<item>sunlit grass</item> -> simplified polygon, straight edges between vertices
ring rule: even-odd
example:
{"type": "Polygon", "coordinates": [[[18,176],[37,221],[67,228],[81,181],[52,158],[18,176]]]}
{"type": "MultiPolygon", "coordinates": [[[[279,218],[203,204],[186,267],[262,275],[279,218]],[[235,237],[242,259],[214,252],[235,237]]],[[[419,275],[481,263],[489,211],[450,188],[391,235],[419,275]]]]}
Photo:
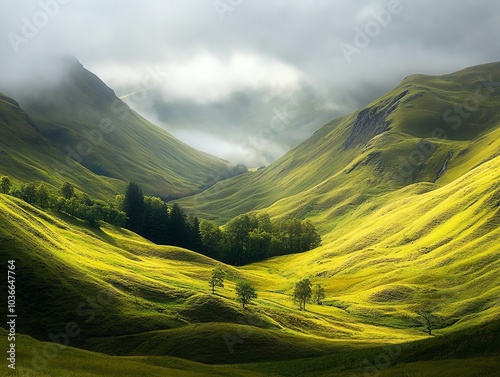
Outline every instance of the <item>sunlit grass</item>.
{"type": "MultiPolygon", "coordinates": [[[[468,92],[453,82],[458,76],[473,86],[477,71],[446,78],[410,77],[402,85],[370,106],[387,106],[387,100],[409,89],[408,99],[391,116],[393,131],[373,138],[368,145],[344,149],[343,144],[357,113],[332,122],[271,167],[221,182],[201,195],[183,199],[181,204],[207,218],[222,223],[240,213],[255,210],[267,211],[273,218],[290,217],[312,218],[322,233],[323,245],[306,253],[278,257],[239,268],[232,267],[182,248],[156,245],[127,230],[105,225],[99,231],[69,216],[43,212],[15,198],[0,194],[0,251],[17,261],[20,324],[17,330],[47,342],[49,333],[60,333],[68,322],[76,322],[82,333],[70,339],[70,345],[117,356],[113,357],[70,348],[63,349],[49,367],[39,371],[29,366],[31,348],[41,350],[46,344],[21,336],[18,375],[79,377],[95,375],[124,376],[324,376],[365,374],[363,362],[377,357],[389,345],[403,348],[402,355],[378,371],[383,377],[405,374],[419,376],[450,375],[460,369],[460,375],[484,375],[499,363],[488,356],[499,349],[494,344],[498,332],[500,283],[498,250],[500,235],[500,132],[494,120],[477,114],[460,133],[446,139],[431,139],[428,132],[442,124],[442,112],[464,99],[468,92]],[[307,304],[305,311],[299,311],[291,299],[294,283],[305,276],[325,287],[326,297],[322,305],[307,304]],[[424,167],[408,178],[397,174],[397,168],[425,137],[437,147],[424,167]],[[235,283],[242,278],[254,284],[259,296],[244,311],[235,299],[235,283]],[[432,337],[427,335],[416,313],[425,305],[442,318],[432,337]],[[225,286],[211,296],[208,279],[215,266],[227,271],[225,286]],[[449,153],[454,153],[443,176],[434,182],[449,153]]],[[[483,105],[491,110],[493,99],[483,105]]]]}

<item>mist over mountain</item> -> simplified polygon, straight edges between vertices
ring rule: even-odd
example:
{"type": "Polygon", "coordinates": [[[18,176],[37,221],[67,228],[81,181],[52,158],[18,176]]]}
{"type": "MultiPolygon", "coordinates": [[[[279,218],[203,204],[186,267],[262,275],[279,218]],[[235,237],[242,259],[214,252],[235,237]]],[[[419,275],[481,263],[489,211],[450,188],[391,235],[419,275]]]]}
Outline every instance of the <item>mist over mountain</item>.
{"type": "Polygon", "coordinates": [[[497,48],[499,1],[370,0],[359,2],[316,0],[216,0],[124,2],[112,1],[29,0],[0,2],[0,202],[1,298],[8,317],[0,324],[1,376],[74,377],[274,377],[371,377],[496,376],[500,367],[500,56],[497,48]]]}
{"type": "Polygon", "coordinates": [[[0,22],[2,58],[0,62],[2,90],[8,94],[6,82],[18,87],[28,87],[63,72],[46,57],[67,54],[76,57],[90,70],[96,74],[133,108],[148,119],[189,144],[234,163],[242,162],[250,166],[268,164],[309,136],[330,119],[350,113],[374,100],[395,86],[400,78],[414,73],[443,74],[469,66],[497,60],[496,44],[498,3],[494,1],[445,1],[438,4],[429,0],[416,2],[402,0],[389,12],[389,2],[373,1],[362,4],[320,2],[313,6],[306,2],[264,1],[238,2],[225,8],[217,1],[180,4],[151,1],[138,7],[116,3],[48,1],[46,6],[32,0],[12,7],[3,2],[0,22]],[[273,133],[265,147],[250,147],[261,134],[268,134],[274,107],[282,108],[281,102],[290,102],[298,112],[285,131],[273,133]],[[34,79],[30,72],[39,67],[45,72],[34,79]],[[346,58],[345,45],[355,52],[346,58]],[[373,29],[371,37],[365,31],[371,24],[373,29]],[[52,67],[52,75],[47,74],[47,67],[52,67]]]}
{"type": "MultiPolygon", "coordinates": [[[[131,109],[115,95],[114,91],[103,83],[97,76],[85,69],[79,61],[73,58],[56,59],[33,74],[34,86],[28,86],[13,87],[10,91],[19,102],[20,107],[29,114],[29,118],[41,138],[60,152],[58,157],[54,157],[44,170],[52,170],[63,179],[73,180],[75,172],[83,167],[96,175],[120,181],[124,184],[132,180],[140,180],[149,194],[153,194],[166,198],[178,197],[198,192],[207,186],[207,181],[216,182],[214,178],[226,171],[231,166],[228,162],[196,150],[181,142],[165,131],[149,122],[131,109]],[[56,74],[55,69],[61,70],[56,74]]],[[[13,129],[9,135],[8,129],[1,129],[5,140],[16,136],[19,130],[13,129]]],[[[39,148],[31,145],[34,152],[39,148]]]]}

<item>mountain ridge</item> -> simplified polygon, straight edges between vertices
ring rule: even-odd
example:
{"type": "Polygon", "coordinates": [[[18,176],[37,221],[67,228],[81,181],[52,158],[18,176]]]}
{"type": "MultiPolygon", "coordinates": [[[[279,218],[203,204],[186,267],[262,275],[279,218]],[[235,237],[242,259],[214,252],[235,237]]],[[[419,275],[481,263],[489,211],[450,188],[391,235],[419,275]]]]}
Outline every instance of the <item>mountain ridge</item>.
{"type": "Polygon", "coordinates": [[[496,136],[500,115],[496,110],[499,96],[500,62],[468,68],[445,76],[429,76],[415,75],[405,78],[400,85],[360,110],[329,122],[308,139],[263,170],[221,183],[200,194],[179,200],[181,205],[199,216],[223,223],[242,211],[241,197],[245,197],[244,211],[263,210],[289,197],[317,186],[327,185],[331,192],[341,187],[361,170],[366,171],[358,176],[364,180],[352,184],[365,188],[368,193],[386,192],[418,182],[435,182],[439,176],[439,184],[448,183],[474,166],[494,156],[498,154],[496,136]],[[458,118],[469,102],[476,104],[474,111],[466,112],[466,117],[458,118]],[[346,171],[347,177],[335,185],[329,184],[342,171],[346,171]],[[478,98],[477,87],[483,88],[478,98]],[[273,181],[277,189],[267,183],[273,181]],[[360,144],[353,143],[359,139],[360,144]]]}
{"type": "MultiPolygon", "coordinates": [[[[374,371],[383,376],[457,374],[466,376],[491,375],[498,370],[498,332],[500,321],[500,260],[497,253],[500,236],[500,134],[498,107],[500,92],[496,86],[473,112],[468,101],[491,72],[491,83],[500,79],[500,64],[470,68],[444,77],[413,76],[363,109],[332,121],[268,168],[221,181],[202,193],[178,201],[203,218],[211,218],[222,224],[235,214],[261,210],[275,219],[291,217],[312,219],[323,236],[321,246],[306,252],[276,257],[237,268],[183,248],[156,245],[130,231],[105,223],[98,229],[64,213],[44,211],[10,195],[0,194],[0,256],[16,260],[19,323],[20,343],[40,352],[51,346],[59,349],[61,357],[44,359],[51,375],[83,377],[89,369],[98,374],[124,375],[124,364],[136,373],[141,367],[156,375],[216,375],[267,376],[350,376],[374,371]],[[311,302],[301,311],[292,300],[295,283],[306,277],[326,290],[321,305],[311,302]],[[259,296],[243,309],[235,300],[235,287],[241,279],[252,283],[259,296]],[[215,267],[225,270],[225,283],[212,294],[208,281],[215,267]],[[425,310],[435,317],[431,336],[420,314],[425,310]],[[468,117],[445,120],[446,111],[451,117],[467,110],[468,117]],[[77,324],[79,332],[65,333],[68,322],[77,324]],[[60,347],[44,342],[61,340],[71,347],[60,347]],[[75,346],[105,355],[71,348],[75,346]]],[[[0,142],[13,164],[0,166],[0,172],[27,179],[56,179],[42,163],[62,154],[26,120],[29,115],[7,98],[0,97],[0,128],[6,136],[0,142]]],[[[125,182],[97,175],[75,163],[82,185],[110,198],[103,185],[111,192],[125,182]]],[[[44,124],[41,107],[35,122],[47,131],[68,124],[67,115],[55,114],[44,124]]],[[[69,126],[84,125],[101,114],[88,106],[89,114],[69,126]]],[[[19,358],[19,364],[29,373],[38,373],[27,358],[19,358]]],[[[24,346],[18,355],[28,354],[24,346]]],[[[5,322],[0,333],[7,334],[5,322]]]]}
{"type": "Polygon", "coordinates": [[[61,175],[70,181],[76,165],[81,165],[96,175],[126,182],[133,180],[140,182],[146,193],[168,198],[183,196],[201,191],[208,180],[224,171],[230,170],[231,166],[228,162],[195,149],[178,140],[167,132],[143,118],[117,97],[112,89],[107,86],[95,75],[87,70],[75,59],[67,59],[63,61],[62,75],[56,83],[31,91],[21,88],[15,94],[16,101],[35,123],[40,134],[62,154],[51,166],[61,175]]]}

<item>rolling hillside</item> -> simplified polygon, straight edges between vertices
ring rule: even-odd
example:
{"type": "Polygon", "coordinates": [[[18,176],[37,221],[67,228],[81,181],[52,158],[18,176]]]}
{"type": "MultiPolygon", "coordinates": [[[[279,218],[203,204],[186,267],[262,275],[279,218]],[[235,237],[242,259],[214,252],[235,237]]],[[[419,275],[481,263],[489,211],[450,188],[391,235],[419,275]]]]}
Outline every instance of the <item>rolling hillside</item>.
{"type": "MultiPolygon", "coordinates": [[[[39,133],[60,152],[61,156],[56,160],[55,169],[69,181],[75,172],[75,165],[80,164],[99,176],[108,177],[124,182],[132,180],[140,182],[146,192],[164,197],[177,197],[201,191],[204,184],[231,166],[227,162],[194,149],[181,142],[162,129],[154,125],[129,108],[125,103],[118,99],[111,89],[74,59],[67,59],[57,84],[48,85],[41,89],[27,90],[23,88],[12,94],[34,122],[39,133]]],[[[0,132],[10,132],[2,127],[0,132]]],[[[8,113],[2,116],[8,120],[8,113]]]]}
{"type": "Polygon", "coordinates": [[[275,216],[293,216],[315,218],[324,233],[330,232],[340,218],[358,205],[372,198],[406,188],[416,183],[427,182],[436,188],[451,182],[488,159],[497,156],[500,149],[498,104],[500,100],[500,62],[465,69],[449,75],[437,77],[420,75],[409,76],[398,87],[360,111],[332,121],[317,131],[314,135],[265,169],[219,183],[205,192],[179,201],[182,206],[202,217],[223,223],[241,213],[268,208],[275,216]]]}
{"type": "MultiPolygon", "coordinates": [[[[446,186],[437,193],[415,194],[365,218],[360,214],[358,226],[338,237],[335,248],[328,244],[310,252],[278,258],[236,269],[183,249],[155,245],[127,231],[108,226],[96,231],[80,221],[69,217],[45,213],[15,198],[0,194],[0,254],[17,260],[18,314],[23,320],[16,330],[43,340],[65,340],[70,345],[114,355],[143,356],[129,361],[176,369],[186,370],[193,375],[204,370],[220,376],[231,372],[225,367],[210,367],[205,364],[253,363],[242,366],[250,375],[305,376],[322,371],[326,377],[332,371],[363,370],[364,359],[374,359],[391,344],[400,354],[390,364],[397,363],[392,374],[384,368],[386,375],[399,375],[401,371],[446,370],[459,364],[462,371],[473,365],[469,375],[479,370],[487,371],[499,367],[491,357],[497,352],[500,309],[498,302],[498,192],[486,194],[475,184],[484,180],[499,181],[498,158],[483,168],[472,172],[455,187],[446,186]],[[306,312],[299,312],[289,299],[293,284],[304,275],[325,285],[328,294],[323,306],[309,304],[306,312]],[[260,297],[244,312],[234,301],[234,282],[243,277],[256,285],[260,297]],[[444,319],[435,339],[427,337],[418,322],[416,312],[424,303],[444,319]],[[228,272],[228,282],[215,296],[210,294],[207,280],[212,268],[219,265],[228,272]],[[459,217],[450,216],[448,202],[452,202],[461,196],[458,204],[468,210],[459,217]],[[69,321],[78,325],[78,336],[64,338],[64,328],[69,321]],[[473,345],[455,346],[472,337],[478,338],[473,345]],[[203,363],[177,362],[171,356],[203,363]],[[388,231],[387,224],[401,228],[400,232],[388,231]],[[418,214],[422,220],[417,222],[407,213],[418,214]],[[497,209],[491,216],[485,216],[492,206],[497,209]],[[394,225],[394,217],[407,219],[394,225]],[[460,364],[452,363],[449,359],[461,359],[460,364]],[[425,343],[412,343],[420,339],[425,343]]],[[[84,353],[64,349],[64,356],[48,360],[50,368],[65,376],[68,360],[81,359],[83,371],[104,371],[120,374],[121,362],[98,355],[91,364],[84,353]]],[[[43,344],[29,341],[35,349],[43,344]]]]}
{"type": "Polygon", "coordinates": [[[19,107],[18,102],[0,93],[0,175],[7,175],[16,182],[43,181],[55,187],[59,188],[65,180],[72,182],[76,187],[83,188],[87,191],[92,192],[94,196],[103,199],[109,199],[124,191],[126,183],[115,179],[96,175],[81,165],[66,157],[41,135],[37,126],[25,111],[19,107]],[[58,169],[63,174],[57,174],[58,169]]]}
{"type": "MultiPolygon", "coordinates": [[[[292,216],[314,220],[324,239],[321,246],[305,253],[283,256],[236,268],[184,249],[156,245],[127,230],[104,224],[99,230],[66,215],[45,212],[11,196],[0,194],[0,258],[16,260],[20,344],[19,361],[23,375],[48,376],[139,375],[220,376],[365,376],[489,376],[499,369],[500,301],[500,154],[499,99],[500,64],[494,63],[439,77],[417,75],[406,78],[400,86],[360,111],[328,123],[313,136],[266,169],[222,181],[201,194],[178,201],[190,210],[221,223],[238,214],[263,209],[275,218],[292,216]],[[323,305],[310,304],[301,312],[290,299],[295,283],[305,276],[326,288],[323,305]],[[244,311],[235,300],[235,283],[242,278],[253,283],[259,296],[244,311]],[[51,339],[67,344],[37,368],[26,355],[41,352],[51,339]],[[227,271],[225,286],[211,295],[207,280],[216,265],[227,271]],[[428,335],[417,314],[423,307],[438,316],[432,336],[428,335]],[[75,323],[79,331],[69,336],[66,329],[67,323],[75,323]]],[[[43,120],[43,108],[31,110],[38,114],[36,126],[11,99],[3,97],[0,103],[9,119],[17,119],[26,137],[11,142],[38,145],[50,156],[58,152],[35,130],[40,122],[46,133],[57,124],[43,120]]],[[[15,165],[33,169],[20,151],[15,165]]],[[[63,127],[63,135],[74,132],[63,127]]],[[[98,177],[87,170],[89,179],[98,177]]]]}

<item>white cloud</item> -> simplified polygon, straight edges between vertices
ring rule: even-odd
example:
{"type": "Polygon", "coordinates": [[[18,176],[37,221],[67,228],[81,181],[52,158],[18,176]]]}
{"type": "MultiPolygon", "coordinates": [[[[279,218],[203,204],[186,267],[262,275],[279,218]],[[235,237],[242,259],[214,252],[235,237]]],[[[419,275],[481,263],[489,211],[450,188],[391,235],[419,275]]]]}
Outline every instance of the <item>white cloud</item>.
{"type": "MultiPolygon", "coordinates": [[[[258,0],[246,1],[227,14],[222,23],[209,0],[189,1],[149,0],[141,3],[112,0],[70,1],[51,17],[48,23],[15,54],[7,38],[9,32],[22,33],[24,16],[31,20],[40,10],[39,0],[28,0],[20,2],[2,0],[0,4],[0,65],[0,91],[6,91],[8,85],[29,89],[43,81],[27,72],[30,68],[46,66],[57,76],[60,70],[41,59],[44,54],[67,52],[78,58],[86,68],[97,74],[120,96],[136,94],[127,98],[135,109],[162,121],[169,130],[202,128],[205,133],[213,133],[214,137],[206,139],[215,145],[214,152],[227,150],[218,140],[237,145],[269,123],[265,102],[258,99],[286,92],[297,93],[305,82],[311,90],[300,98],[309,123],[305,133],[300,119],[285,133],[277,135],[275,141],[259,152],[266,159],[294,145],[328,117],[355,110],[389,90],[409,73],[445,73],[476,64],[500,60],[496,40],[499,30],[500,3],[496,0],[441,0],[401,0],[403,11],[391,17],[390,23],[371,39],[369,45],[347,62],[339,46],[341,42],[353,44],[357,28],[364,28],[375,12],[387,8],[388,0],[368,0],[363,2],[320,0],[258,0]],[[311,98],[334,104],[322,106],[323,114],[318,115],[318,109],[310,106],[311,98]],[[157,81],[151,80],[151,70],[156,75],[157,81]]],[[[193,132],[193,141],[188,144],[197,143],[197,137],[193,132]]]]}
{"type": "Polygon", "coordinates": [[[293,90],[305,76],[298,70],[290,65],[272,58],[250,53],[233,53],[229,58],[225,59],[208,52],[204,52],[189,58],[150,65],[146,62],[140,63],[135,62],[131,64],[109,62],[95,67],[94,71],[110,85],[115,88],[128,88],[131,93],[120,93],[120,95],[130,94],[145,89],[159,89],[164,101],[189,100],[199,103],[211,103],[226,98],[235,92],[256,89],[265,87],[269,90],[278,91],[285,89],[293,90]],[[151,77],[154,71],[158,73],[155,77],[151,77]]]}

